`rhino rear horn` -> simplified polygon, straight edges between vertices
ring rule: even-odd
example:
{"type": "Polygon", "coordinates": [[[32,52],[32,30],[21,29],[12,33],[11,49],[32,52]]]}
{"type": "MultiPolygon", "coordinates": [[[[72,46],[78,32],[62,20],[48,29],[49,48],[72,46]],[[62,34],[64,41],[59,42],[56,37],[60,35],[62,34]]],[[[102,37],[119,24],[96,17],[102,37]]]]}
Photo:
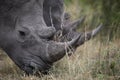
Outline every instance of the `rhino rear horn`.
{"type": "Polygon", "coordinates": [[[83,16],[79,19],[74,21],[69,24],[69,27],[71,27],[71,29],[75,31],[79,26],[79,25],[83,23],[85,19],[85,16],[83,16]]]}
{"type": "Polygon", "coordinates": [[[75,20],[71,22],[70,21],[66,23],[64,23],[63,30],[64,30],[64,34],[67,33],[72,30],[75,31],[76,31],[76,30],[79,26],[79,25],[83,23],[85,19],[85,16],[83,16],[79,19],[75,20]]]}

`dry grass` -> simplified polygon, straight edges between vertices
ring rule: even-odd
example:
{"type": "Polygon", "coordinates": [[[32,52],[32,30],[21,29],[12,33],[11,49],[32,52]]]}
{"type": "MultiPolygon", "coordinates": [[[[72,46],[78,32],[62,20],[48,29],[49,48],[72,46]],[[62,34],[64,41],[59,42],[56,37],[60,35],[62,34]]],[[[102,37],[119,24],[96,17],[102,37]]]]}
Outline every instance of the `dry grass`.
{"type": "Polygon", "coordinates": [[[120,48],[119,40],[114,42],[109,42],[104,44],[100,42],[95,40],[91,40],[86,43],[78,48],[75,54],[74,54],[70,57],[66,56],[61,60],[56,63],[55,64],[51,70],[50,69],[50,74],[48,75],[36,77],[37,76],[25,76],[23,72],[17,68],[13,62],[6,56],[4,54],[3,55],[1,50],[0,54],[0,80],[119,80],[120,78],[120,67],[119,69],[120,63],[120,51],[119,46],[120,48]]]}

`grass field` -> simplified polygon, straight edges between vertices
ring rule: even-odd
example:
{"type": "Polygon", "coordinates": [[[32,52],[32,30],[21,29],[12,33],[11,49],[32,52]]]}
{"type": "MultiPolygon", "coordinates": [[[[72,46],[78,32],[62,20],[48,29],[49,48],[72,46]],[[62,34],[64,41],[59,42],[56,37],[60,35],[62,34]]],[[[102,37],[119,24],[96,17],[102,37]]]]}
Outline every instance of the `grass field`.
{"type": "Polygon", "coordinates": [[[102,43],[97,40],[93,39],[94,40],[89,41],[83,45],[78,48],[76,52],[76,53],[71,56],[70,57],[66,56],[61,60],[55,63],[55,64],[50,71],[50,73],[49,75],[41,76],[27,76],[20,70],[16,66],[3,52],[4,51],[0,51],[0,80],[120,80],[120,51],[119,46],[120,48],[120,44],[119,40],[118,40],[111,42],[102,43]]]}

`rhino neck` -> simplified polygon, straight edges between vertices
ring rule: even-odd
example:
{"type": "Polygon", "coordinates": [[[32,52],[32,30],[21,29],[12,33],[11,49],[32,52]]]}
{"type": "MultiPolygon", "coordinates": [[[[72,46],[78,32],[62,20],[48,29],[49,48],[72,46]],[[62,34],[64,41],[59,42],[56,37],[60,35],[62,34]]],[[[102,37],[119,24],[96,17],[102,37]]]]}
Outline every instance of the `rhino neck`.
{"type": "Polygon", "coordinates": [[[10,44],[12,45],[11,41],[13,36],[13,34],[12,30],[8,28],[9,29],[1,29],[1,26],[0,28],[0,46],[2,49],[6,49],[10,44]]]}

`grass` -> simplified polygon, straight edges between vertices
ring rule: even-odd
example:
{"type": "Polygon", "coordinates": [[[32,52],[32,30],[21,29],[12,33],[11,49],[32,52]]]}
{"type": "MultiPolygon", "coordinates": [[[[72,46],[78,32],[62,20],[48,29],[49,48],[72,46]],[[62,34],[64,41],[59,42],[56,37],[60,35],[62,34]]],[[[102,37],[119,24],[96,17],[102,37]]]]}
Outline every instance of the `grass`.
{"type": "Polygon", "coordinates": [[[41,76],[38,77],[33,75],[34,76],[27,76],[20,70],[17,67],[5,54],[4,55],[2,50],[0,53],[0,80],[119,80],[120,78],[120,67],[119,69],[120,63],[120,51],[119,46],[120,48],[119,39],[118,41],[108,42],[105,44],[102,43],[94,39],[94,40],[89,41],[85,43],[85,44],[81,46],[77,49],[76,53],[71,56],[70,57],[66,56],[61,60],[55,63],[51,70],[49,75],[41,76]]]}

